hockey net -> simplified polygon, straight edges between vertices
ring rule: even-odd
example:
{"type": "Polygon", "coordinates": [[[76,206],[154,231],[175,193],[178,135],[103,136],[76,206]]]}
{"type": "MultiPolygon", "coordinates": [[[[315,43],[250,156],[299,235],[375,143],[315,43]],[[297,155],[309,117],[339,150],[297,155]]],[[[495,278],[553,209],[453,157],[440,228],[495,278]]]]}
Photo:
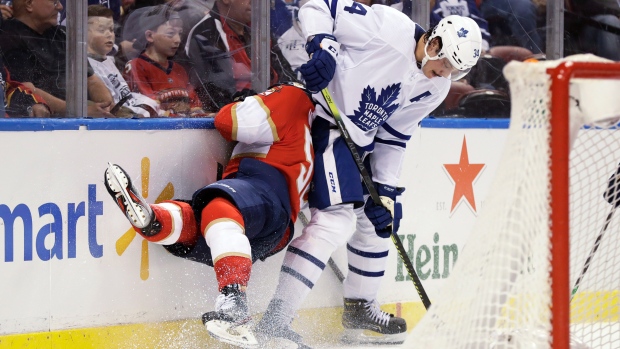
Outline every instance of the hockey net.
{"type": "Polygon", "coordinates": [[[589,55],[558,61],[509,64],[504,71],[510,83],[512,103],[510,126],[504,151],[488,197],[452,274],[438,294],[431,296],[432,306],[405,341],[406,348],[472,348],[517,349],[620,348],[620,212],[603,198],[611,176],[616,174],[620,160],[620,132],[616,124],[620,115],[620,71],[620,65],[589,55]],[[588,256],[591,262],[583,273],[588,256]],[[596,240],[599,247],[593,252],[596,240]]]}

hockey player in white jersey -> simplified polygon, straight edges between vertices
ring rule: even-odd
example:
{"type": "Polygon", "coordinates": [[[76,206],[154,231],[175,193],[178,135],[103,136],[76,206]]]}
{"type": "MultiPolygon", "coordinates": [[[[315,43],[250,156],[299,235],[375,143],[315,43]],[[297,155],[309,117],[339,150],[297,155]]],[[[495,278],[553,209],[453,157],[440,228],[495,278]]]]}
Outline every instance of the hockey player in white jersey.
{"type": "Polygon", "coordinates": [[[348,273],[344,283],[344,309],[342,323],[345,329],[343,340],[354,342],[401,343],[406,335],[406,320],[381,311],[376,300],[381,279],[384,274],[392,230],[397,231],[402,214],[400,195],[405,189],[397,187],[407,143],[418,123],[440,104],[447,95],[451,80],[460,79],[476,64],[481,52],[481,31],[472,19],[458,16],[448,16],[427,33],[402,13],[387,6],[377,5],[370,7],[348,0],[310,0],[300,9],[299,18],[307,42],[308,62],[299,68],[309,90],[316,92],[314,96],[318,103],[312,129],[315,154],[315,171],[309,201],[312,218],[301,236],[293,240],[286,252],[276,292],[257,328],[258,332],[268,336],[299,340],[299,336],[289,328],[294,315],[319,277],[333,251],[346,243],[348,256],[348,273]],[[356,164],[340,133],[320,91],[325,88],[329,91],[361,156],[367,154],[365,161],[380,196],[390,197],[394,207],[377,206],[365,193],[356,164]],[[362,335],[367,330],[375,332],[371,337],[362,335]]]}

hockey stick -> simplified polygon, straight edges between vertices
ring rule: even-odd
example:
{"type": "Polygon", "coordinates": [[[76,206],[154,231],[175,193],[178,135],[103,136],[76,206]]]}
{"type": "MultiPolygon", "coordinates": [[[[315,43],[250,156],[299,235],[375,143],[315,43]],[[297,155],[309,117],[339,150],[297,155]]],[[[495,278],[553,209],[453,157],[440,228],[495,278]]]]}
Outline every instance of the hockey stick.
{"type": "MultiPolygon", "coordinates": [[[[365,167],[361,158],[344,124],[341,116],[327,88],[320,91],[326,101],[340,131],[355,161],[363,181],[369,192],[372,199],[376,205],[382,205],[379,195],[369,174],[365,167]]],[[[408,257],[399,237],[393,231],[391,238],[404,265],[409,275],[413,281],[415,287],[422,302],[427,310],[432,305],[415,270],[411,261],[408,257]]]]}
{"type": "Polygon", "coordinates": [[[615,173],[610,177],[607,188],[603,196],[612,206],[612,207],[607,217],[604,225],[596,239],[594,245],[587,258],[583,268],[572,290],[570,298],[571,302],[577,292],[582,280],[590,265],[594,255],[598,249],[604,235],[612,219],[616,209],[620,206],[620,195],[619,191],[620,179],[620,164],[615,173]]]}
{"type": "Polygon", "coordinates": [[[577,292],[582,280],[590,265],[592,259],[594,255],[598,249],[601,241],[608,227],[611,220],[616,209],[615,204],[610,211],[607,217],[604,225],[596,239],[595,243],[586,260],[583,268],[579,276],[576,281],[571,293],[570,300],[571,301],[577,292]]]}
{"type": "MultiPolygon", "coordinates": [[[[341,283],[344,281],[345,277],[344,275],[338,266],[332,258],[330,257],[328,261],[328,264],[330,268],[331,268],[335,275],[341,283]]],[[[309,223],[309,222],[305,214],[301,211],[300,211],[298,215],[298,217],[300,220],[303,226],[306,227],[309,223]]]]}

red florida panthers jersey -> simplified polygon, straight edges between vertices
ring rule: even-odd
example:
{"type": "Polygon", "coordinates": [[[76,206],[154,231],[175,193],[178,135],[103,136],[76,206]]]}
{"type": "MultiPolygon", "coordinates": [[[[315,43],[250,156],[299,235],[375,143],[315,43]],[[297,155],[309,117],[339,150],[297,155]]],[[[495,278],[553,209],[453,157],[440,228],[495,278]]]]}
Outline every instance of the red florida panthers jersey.
{"type": "Polygon", "coordinates": [[[182,97],[189,99],[189,103],[192,108],[202,108],[202,104],[189,81],[189,78],[184,68],[180,65],[170,60],[167,67],[162,66],[142,53],[141,55],[127,63],[125,67],[124,76],[132,91],[141,93],[161,103],[165,103],[168,99],[172,99],[182,97]]]}
{"type": "Polygon", "coordinates": [[[254,158],[264,162],[278,169],[286,178],[289,191],[293,222],[295,221],[301,205],[307,198],[307,193],[313,172],[314,156],[310,131],[311,118],[313,117],[314,105],[304,90],[288,85],[282,85],[270,89],[263,93],[247,98],[242,102],[228,104],[219,111],[215,118],[215,125],[224,138],[230,141],[238,141],[223,176],[236,172],[242,158],[254,158]]]}

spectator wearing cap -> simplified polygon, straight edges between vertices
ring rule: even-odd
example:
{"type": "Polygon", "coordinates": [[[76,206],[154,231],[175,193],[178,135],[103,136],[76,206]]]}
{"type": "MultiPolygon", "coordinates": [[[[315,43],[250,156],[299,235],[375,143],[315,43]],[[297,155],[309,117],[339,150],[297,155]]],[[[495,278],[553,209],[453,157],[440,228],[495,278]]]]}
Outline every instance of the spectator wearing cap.
{"type": "MultiPolygon", "coordinates": [[[[3,21],[0,27],[0,47],[2,47],[4,63],[14,80],[30,84],[33,88],[33,92],[43,97],[50,108],[53,116],[64,116],[66,112],[66,67],[66,36],[65,27],[57,25],[58,12],[63,8],[58,0],[14,0],[13,5],[13,18],[3,21]]],[[[90,69],[88,73],[87,84],[89,102],[88,107],[88,116],[111,117],[109,112],[112,102],[112,97],[102,81],[90,69]]]]}
{"type": "MultiPolygon", "coordinates": [[[[233,94],[237,91],[247,90],[251,88],[251,61],[250,57],[251,43],[251,31],[249,26],[251,18],[251,0],[216,0],[212,10],[190,31],[185,49],[191,63],[190,77],[206,109],[210,111],[216,111],[222,106],[231,102],[233,94]]],[[[270,58],[271,67],[270,74],[270,83],[296,80],[292,70],[272,35],[270,58]]]]}
{"type": "Polygon", "coordinates": [[[181,42],[181,33],[182,29],[179,16],[166,5],[160,5],[144,9],[139,17],[139,24],[145,34],[134,43],[134,47],[146,47],[139,56],[128,62],[125,68],[124,76],[130,87],[134,92],[138,92],[159,102],[160,116],[202,116],[206,115],[184,68],[170,59],[174,56],[181,42]]]}

